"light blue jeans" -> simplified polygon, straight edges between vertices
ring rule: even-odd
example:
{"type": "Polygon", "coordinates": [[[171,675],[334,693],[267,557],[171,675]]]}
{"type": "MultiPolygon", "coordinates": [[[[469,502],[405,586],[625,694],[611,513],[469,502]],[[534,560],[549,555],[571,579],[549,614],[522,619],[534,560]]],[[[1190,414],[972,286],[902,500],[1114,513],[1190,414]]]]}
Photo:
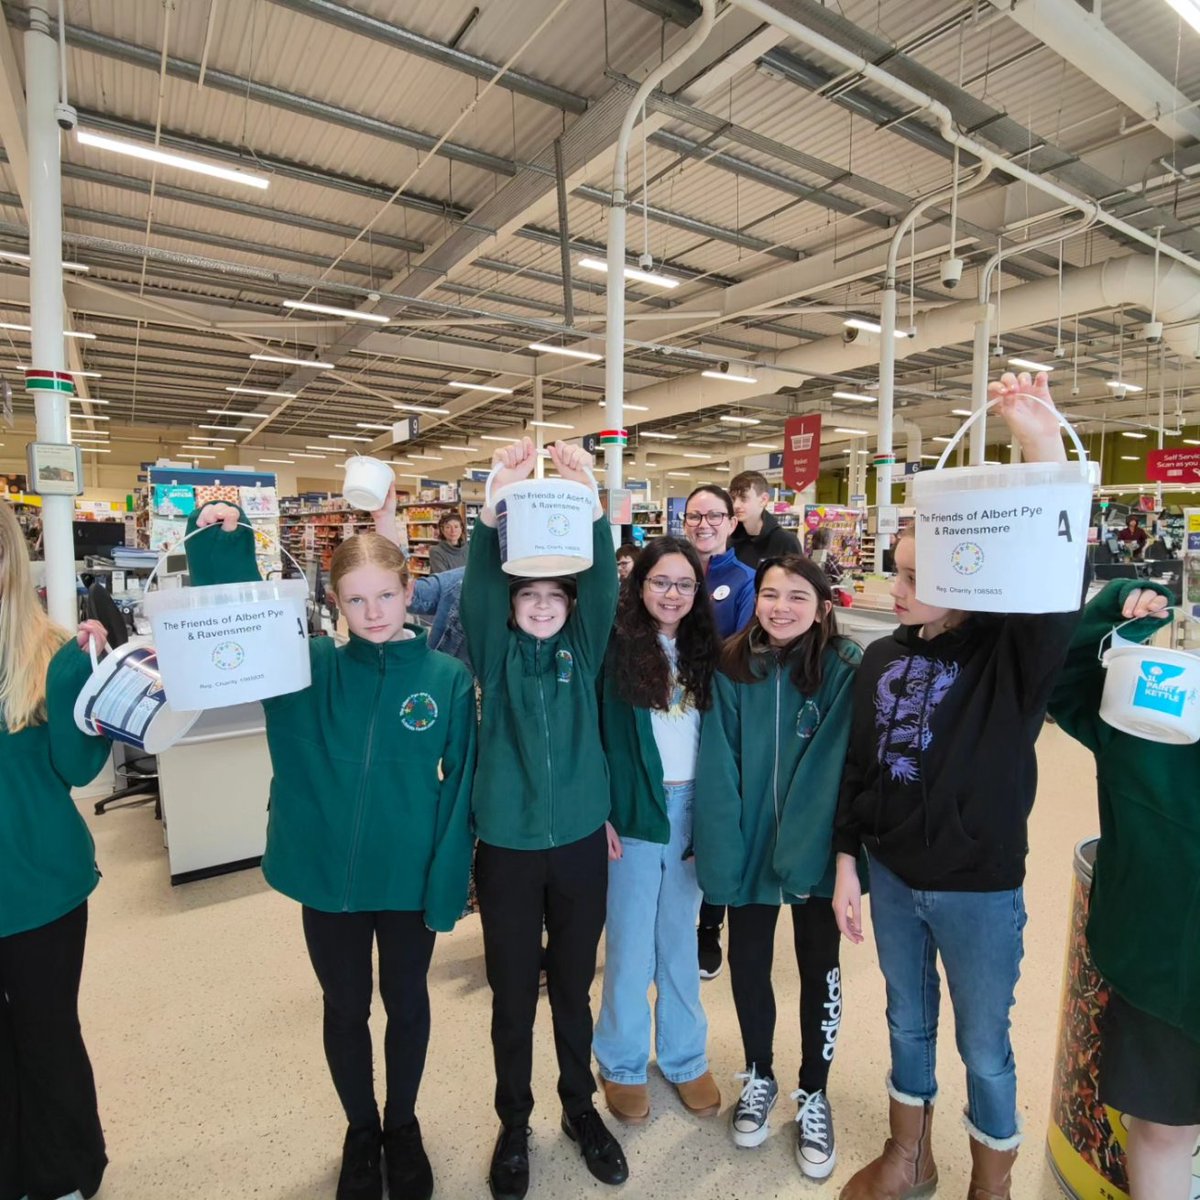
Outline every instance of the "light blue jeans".
{"type": "Polygon", "coordinates": [[[967,1073],[968,1121],[986,1139],[1005,1143],[1018,1137],[1016,1069],[1010,1038],[1010,1015],[1023,952],[1023,931],[1026,921],[1022,889],[991,892],[924,891],[912,889],[873,857],[870,864],[872,926],[886,986],[892,1085],[898,1092],[931,1101],[938,1092],[935,1073],[940,990],[936,959],[940,953],[955,1014],[957,1045],[967,1073]]]}
{"type": "Polygon", "coordinates": [[[605,960],[602,1001],[592,1047],[603,1078],[619,1084],[646,1083],[651,1039],[650,984],[655,984],[654,1024],[656,1060],[665,1079],[677,1084],[695,1080],[707,1070],[707,1020],[701,1004],[695,928],[701,900],[694,860],[682,861],[691,844],[694,784],[690,782],[665,787],[671,840],[665,845],[623,838],[623,857],[609,863],[605,960]]]}

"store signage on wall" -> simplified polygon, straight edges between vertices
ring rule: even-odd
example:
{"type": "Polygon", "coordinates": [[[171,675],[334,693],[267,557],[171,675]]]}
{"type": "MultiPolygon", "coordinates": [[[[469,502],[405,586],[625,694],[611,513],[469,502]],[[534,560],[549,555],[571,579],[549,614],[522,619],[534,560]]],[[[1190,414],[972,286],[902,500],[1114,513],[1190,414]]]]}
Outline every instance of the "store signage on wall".
{"type": "Polygon", "coordinates": [[[1150,451],[1147,456],[1147,480],[1155,482],[1200,482],[1200,449],[1165,449],[1150,451]]]}
{"type": "Polygon", "coordinates": [[[420,430],[419,417],[412,416],[399,419],[392,425],[392,445],[417,438],[420,430]]]}
{"type": "Polygon", "coordinates": [[[813,413],[802,416],[791,418],[785,423],[783,462],[783,478],[786,485],[798,491],[805,489],[817,480],[820,470],[821,414],[813,413]]]}

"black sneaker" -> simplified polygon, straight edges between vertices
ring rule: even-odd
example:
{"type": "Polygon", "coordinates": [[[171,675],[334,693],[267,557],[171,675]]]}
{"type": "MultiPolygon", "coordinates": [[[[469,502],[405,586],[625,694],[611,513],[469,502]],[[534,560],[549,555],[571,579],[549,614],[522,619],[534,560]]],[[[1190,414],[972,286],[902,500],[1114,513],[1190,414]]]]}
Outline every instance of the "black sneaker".
{"type": "Polygon", "coordinates": [[[620,1145],[606,1127],[597,1111],[593,1108],[576,1117],[569,1119],[564,1112],[561,1123],[563,1130],[571,1140],[577,1143],[589,1171],[600,1182],[612,1185],[623,1184],[628,1178],[628,1166],[620,1145]]]}
{"type": "Polygon", "coordinates": [[[529,1159],[528,1140],[531,1130],[526,1126],[502,1126],[493,1153],[488,1180],[490,1193],[494,1200],[523,1200],[527,1193],[529,1185],[529,1159]]]}
{"type": "Polygon", "coordinates": [[[701,925],[697,928],[699,972],[702,979],[712,979],[720,974],[723,966],[723,955],[720,941],[721,925],[711,926],[701,925]]]}
{"type": "Polygon", "coordinates": [[[342,1164],[336,1192],[336,1200],[383,1200],[383,1183],[381,1171],[381,1134],[378,1126],[349,1128],[344,1141],[342,1164]]]}
{"type": "Polygon", "coordinates": [[[383,1131],[382,1143],[385,1160],[389,1200],[431,1200],[434,1185],[431,1166],[423,1146],[419,1123],[415,1120],[409,1125],[383,1131]]]}

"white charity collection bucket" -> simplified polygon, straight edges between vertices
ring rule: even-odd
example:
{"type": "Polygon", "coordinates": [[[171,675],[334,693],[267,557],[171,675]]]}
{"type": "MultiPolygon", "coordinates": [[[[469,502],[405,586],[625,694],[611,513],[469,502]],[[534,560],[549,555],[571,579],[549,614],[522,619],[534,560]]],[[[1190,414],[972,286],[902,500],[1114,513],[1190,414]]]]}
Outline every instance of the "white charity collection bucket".
{"type": "Polygon", "coordinates": [[[1074,430],[1054,409],[1056,418],[1075,443],[1080,461],[1073,463],[1033,462],[1004,466],[943,467],[953,447],[986,408],[975,412],[946,447],[935,469],[916,474],[912,482],[915,517],[917,598],[922,602],[944,608],[997,613],[1070,612],[1080,607],[1092,493],[1096,475],[1074,430]]]}
{"type": "Polygon", "coordinates": [[[1181,745],[1200,741],[1200,656],[1193,653],[1130,642],[1118,635],[1122,624],[1113,631],[1110,645],[1101,649],[1101,661],[1107,670],[1100,706],[1100,715],[1109,725],[1131,735],[1156,742],[1181,745]]]}
{"type": "Polygon", "coordinates": [[[506,573],[520,577],[543,578],[577,573],[591,568],[593,560],[593,513],[597,498],[594,475],[591,488],[581,483],[560,478],[518,481],[505,486],[492,499],[492,482],[501,467],[497,465],[490,474],[485,487],[485,503],[496,511],[502,568],[506,573]]]}
{"type": "MultiPolygon", "coordinates": [[[[301,690],[311,684],[307,623],[308,584],[303,580],[266,580],[149,591],[157,566],[148,581],[142,607],[150,621],[162,676],[174,703],[186,708],[211,709],[252,702],[301,690]]],[[[183,542],[205,531],[196,529],[183,542]]]]}
{"type": "Polygon", "coordinates": [[[129,744],[150,754],[162,753],[185,735],[201,714],[172,707],[162,680],[155,649],[144,639],[133,639],[112,651],[98,664],[94,643],[88,642],[94,671],[76,700],[73,716],[78,727],[87,734],[109,737],[129,744]]]}
{"type": "Polygon", "coordinates": [[[343,489],[343,496],[349,506],[370,512],[377,510],[385,503],[389,488],[394,481],[394,470],[389,463],[369,456],[355,455],[346,459],[343,489]]]}

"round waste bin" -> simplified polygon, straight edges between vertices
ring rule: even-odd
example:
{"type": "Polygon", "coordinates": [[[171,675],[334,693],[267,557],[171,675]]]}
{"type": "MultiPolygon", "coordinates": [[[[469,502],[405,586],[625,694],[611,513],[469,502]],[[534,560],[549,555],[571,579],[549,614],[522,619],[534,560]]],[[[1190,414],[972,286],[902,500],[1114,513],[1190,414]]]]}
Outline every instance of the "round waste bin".
{"type": "MultiPolygon", "coordinates": [[[[1099,1023],[1110,996],[1110,988],[1095,969],[1085,936],[1098,838],[1082,841],[1075,849],[1073,889],[1062,992],[1062,1001],[1047,1139],[1047,1156],[1058,1182],[1067,1195],[1082,1200],[1130,1200],[1125,1151],[1127,1120],[1122,1113],[1102,1103],[1098,1095],[1099,1023]]],[[[1192,1192],[1193,1200],[1200,1200],[1200,1160],[1196,1161],[1192,1192]]]]}

